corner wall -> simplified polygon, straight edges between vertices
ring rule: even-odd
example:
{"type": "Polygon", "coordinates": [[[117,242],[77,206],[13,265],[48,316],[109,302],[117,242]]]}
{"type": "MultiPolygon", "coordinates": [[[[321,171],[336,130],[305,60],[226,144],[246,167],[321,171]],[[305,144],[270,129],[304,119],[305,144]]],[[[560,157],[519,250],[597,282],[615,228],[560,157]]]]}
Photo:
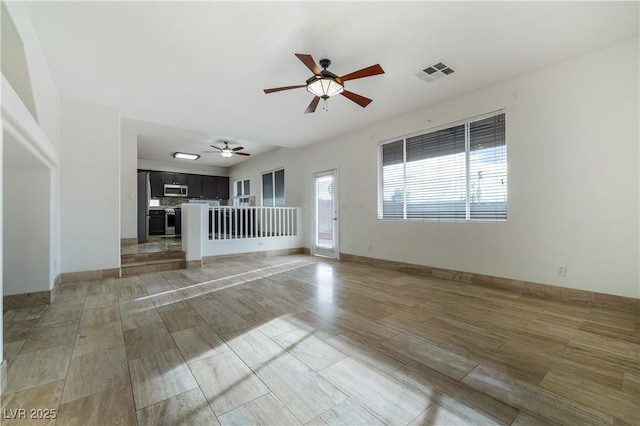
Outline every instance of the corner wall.
{"type": "MultiPolygon", "coordinates": [[[[60,262],[59,191],[58,153],[59,143],[59,96],[24,2],[3,2],[3,12],[8,13],[17,32],[28,71],[26,75],[29,82],[23,81],[16,85],[25,84],[30,85],[31,100],[26,96],[28,107],[20,98],[2,74],[2,141],[0,155],[3,170],[0,174],[0,185],[4,174],[4,162],[13,164],[13,158],[5,155],[5,134],[10,134],[15,137],[42,163],[46,165],[50,172],[49,193],[49,204],[41,206],[45,213],[44,221],[50,221],[50,230],[42,236],[41,243],[48,243],[49,257],[43,265],[31,266],[47,270],[47,265],[50,274],[49,279],[43,286],[48,288],[57,275],[60,262]]],[[[4,294],[6,289],[2,277],[6,270],[6,264],[0,247],[0,293],[4,294]]],[[[0,208],[0,236],[4,242],[4,230],[12,225],[7,223],[0,208]]],[[[1,50],[16,48],[10,44],[17,42],[2,38],[1,50]]],[[[0,348],[0,376],[7,362],[1,363],[4,356],[0,348]]],[[[0,342],[2,342],[2,320],[0,316],[0,342]]],[[[8,66],[16,66],[13,64],[2,64],[8,66]]],[[[18,79],[25,78],[23,73],[18,79]]],[[[0,377],[1,384],[5,377],[0,377]]]]}
{"type": "Polygon", "coordinates": [[[92,271],[119,268],[120,264],[120,117],[119,110],[66,99],[61,100],[61,146],[60,150],[61,212],[61,273],[92,271]]]}

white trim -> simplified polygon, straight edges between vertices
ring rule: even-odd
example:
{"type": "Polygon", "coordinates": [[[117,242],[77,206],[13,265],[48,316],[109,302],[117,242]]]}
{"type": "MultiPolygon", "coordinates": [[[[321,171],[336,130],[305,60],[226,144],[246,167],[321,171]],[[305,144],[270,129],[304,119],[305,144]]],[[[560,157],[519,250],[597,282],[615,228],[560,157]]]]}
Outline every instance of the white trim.
{"type": "Polygon", "coordinates": [[[1,90],[2,95],[1,112],[3,126],[3,130],[9,133],[32,155],[47,168],[52,169],[58,167],[58,160],[51,143],[31,114],[26,108],[3,74],[1,90]]]}

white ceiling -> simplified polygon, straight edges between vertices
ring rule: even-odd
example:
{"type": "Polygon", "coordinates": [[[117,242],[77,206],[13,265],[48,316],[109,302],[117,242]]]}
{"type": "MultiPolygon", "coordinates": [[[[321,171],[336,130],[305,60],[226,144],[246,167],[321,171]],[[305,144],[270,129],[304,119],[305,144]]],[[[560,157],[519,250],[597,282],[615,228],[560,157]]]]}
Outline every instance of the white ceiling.
{"type": "MultiPolygon", "coordinates": [[[[253,156],[279,146],[299,147],[327,140],[341,134],[414,111],[608,45],[638,36],[638,2],[195,2],[30,2],[26,4],[61,96],[119,108],[128,125],[139,131],[139,158],[174,162],[169,155],[176,151],[201,153],[211,143],[229,140],[245,147],[253,156]],[[264,88],[303,84],[312,74],[293,54],[310,53],[316,61],[327,57],[333,62],[329,70],[340,76],[379,62],[386,74],[347,82],[345,88],[374,100],[364,109],[342,96],[330,99],[328,113],[319,108],[312,114],[303,114],[312,97],[304,88],[265,95],[264,88]],[[422,69],[443,59],[458,72],[432,83],[424,83],[414,75],[422,69]]],[[[227,160],[215,154],[205,154],[197,163],[226,167],[248,158],[236,156],[227,160]]]]}

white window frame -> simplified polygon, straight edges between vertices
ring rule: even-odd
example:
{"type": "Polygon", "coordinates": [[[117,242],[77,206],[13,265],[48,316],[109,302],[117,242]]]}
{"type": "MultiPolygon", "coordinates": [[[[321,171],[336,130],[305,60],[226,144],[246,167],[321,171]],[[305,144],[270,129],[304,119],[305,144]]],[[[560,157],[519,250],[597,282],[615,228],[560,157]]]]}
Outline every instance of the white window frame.
{"type": "Polygon", "coordinates": [[[234,192],[236,197],[248,196],[252,194],[250,194],[250,189],[251,185],[250,178],[245,178],[247,179],[241,179],[234,181],[234,192]],[[241,193],[238,193],[237,189],[238,187],[238,183],[240,183],[241,189],[242,187],[241,193]],[[247,186],[249,186],[249,191],[245,191],[247,186]]]}

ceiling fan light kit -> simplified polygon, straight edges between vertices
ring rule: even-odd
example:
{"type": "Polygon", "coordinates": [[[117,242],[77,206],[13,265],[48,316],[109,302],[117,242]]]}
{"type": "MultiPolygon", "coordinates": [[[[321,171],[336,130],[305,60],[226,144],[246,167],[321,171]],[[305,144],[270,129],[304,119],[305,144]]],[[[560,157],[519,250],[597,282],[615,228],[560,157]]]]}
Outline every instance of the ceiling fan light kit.
{"type": "Polygon", "coordinates": [[[330,78],[314,76],[314,77],[307,81],[307,91],[325,100],[344,91],[344,86],[338,82],[334,79],[330,78]]]}
{"type": "Polygon", "coordinates": [[[331,63],[329,59],[321,59],[319,63],[323,70],[319,69],[311,55],[305,54],[295,54],[306,67],[313,72],[313,76],[307,80],[305,85],[287,86],[269,89],[264,89],[265,94],[281,91],[306,87],[306,90],[314,95],[314,97],[304,113],[314,113],[321,98],[324,102],[324,108],[326,111],[326,101],[331,97],[340,94],[364,108],[373,101],[372,100],[344,89],[344,81],[384,74],[382,67],[378,64],[351,73],[340,77],[332,73],[327,70],[331,63]]]}

